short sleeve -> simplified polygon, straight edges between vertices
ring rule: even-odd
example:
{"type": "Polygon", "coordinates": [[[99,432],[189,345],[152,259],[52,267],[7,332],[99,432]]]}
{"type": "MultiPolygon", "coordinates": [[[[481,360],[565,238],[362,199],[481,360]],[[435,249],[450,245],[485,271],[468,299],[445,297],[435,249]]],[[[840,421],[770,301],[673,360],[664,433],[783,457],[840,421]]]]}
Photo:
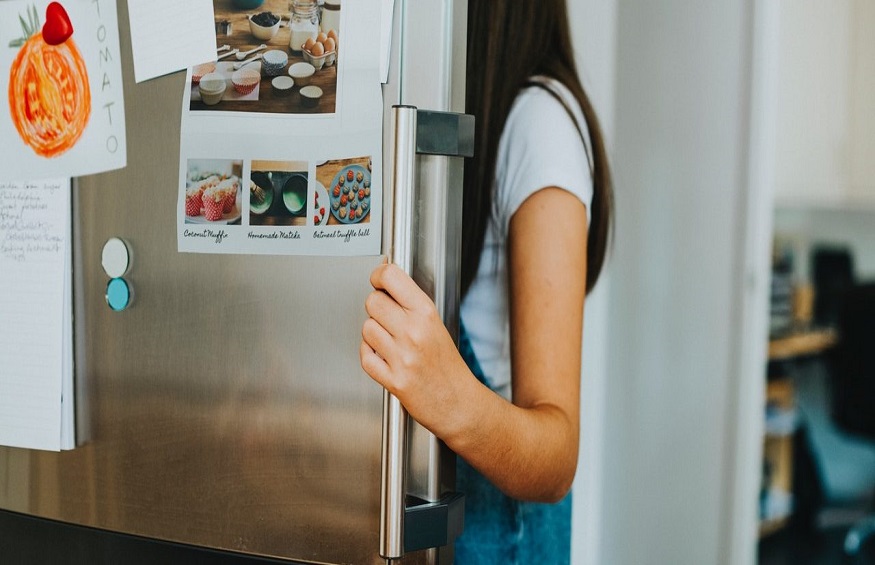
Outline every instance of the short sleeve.
{"type": "Polygon", "coordinates": [[[563,104],[544,88],[538,86],[527,88],[515,100],[499,142],[496,166],[496,182],[494,204],[495,221],[501,234],[506,235],[512,216],[529,196],[546,187],[559,187],[577,196],[585,206],[589,220],[593,185],[587,149],[585,122],[578,104],[565,87],[556,81],[551,81],[551,89],[562,98],[585,132],[580,132],[563,104]]]}

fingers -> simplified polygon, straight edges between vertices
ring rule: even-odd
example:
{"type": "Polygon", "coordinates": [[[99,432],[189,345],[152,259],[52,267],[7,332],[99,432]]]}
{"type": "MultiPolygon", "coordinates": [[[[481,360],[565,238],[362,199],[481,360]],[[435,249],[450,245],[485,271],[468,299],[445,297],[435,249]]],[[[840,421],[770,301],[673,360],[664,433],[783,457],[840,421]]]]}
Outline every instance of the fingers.
{"type": "Polygon", "coordinates": [[[365,322],[362,328],[362,334],[363,342],[369,346],[372,350],[384,360],[391,359],[394,351],[394,339],[385,328],[372,318],[368,318],[365,322]]]}
{"type": "Polygon", "coordinates": [[[371,275],[371,283],[375,289],[366,299],[365,307],[369,317],[362,327],[362,343],[360,347],[360,358],[363,369],[376,381],[393,394],[397,395],[407,389],[411,376],[421,374],[434,355],[429,355],[429,348],[422,345],[430,343],[430,337],[436,328],[445,332],[443,325],[431,300],[405,272],[396,265],[384,264],[375,268],[371,275]]]}
{"type": "Polygon", "coordinates": [[[398,337],[403,330],[407,315],[404,309],[392,298],[385,292],[381,290],[375,290],[366,298],[365,305],[366,312],[394,337],[398,337]]]}
{"type": "Polygon", "coordinates": [[[404,310],[413,310],[431,302],[408,274],[395,264],[382,264],[372,271],[370,282],[375,289],[384,291],[394,299],[404,310]]]}
{"type": "Polygon", "coordinates": [[[363,340],[360,345],[360,362],[363,369],[371,378],[381,385],[385,387],[389,380],[390,372],[389,368],[385,361],[363,340]]]}

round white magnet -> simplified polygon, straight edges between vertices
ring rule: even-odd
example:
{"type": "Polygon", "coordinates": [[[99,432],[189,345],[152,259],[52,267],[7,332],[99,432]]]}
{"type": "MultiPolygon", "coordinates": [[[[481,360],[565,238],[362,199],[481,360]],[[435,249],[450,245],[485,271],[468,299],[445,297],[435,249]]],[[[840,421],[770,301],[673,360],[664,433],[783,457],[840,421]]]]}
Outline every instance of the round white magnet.
{"type": "Polygon", "coordinates": [[[110,278],[118,278],[123,276],[128,270],[130,263],[130,254],[127,245],[120,238],[110,238],[104,245],[102,253],[102,265],[105,272],[110,278]]]}

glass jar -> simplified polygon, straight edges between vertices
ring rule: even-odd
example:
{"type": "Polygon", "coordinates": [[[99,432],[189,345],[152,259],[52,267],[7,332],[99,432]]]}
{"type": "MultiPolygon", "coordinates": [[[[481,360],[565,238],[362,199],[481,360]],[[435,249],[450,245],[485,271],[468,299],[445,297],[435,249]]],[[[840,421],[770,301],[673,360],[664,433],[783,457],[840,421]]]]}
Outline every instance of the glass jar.
{"type": "Polygon", "coordinates": [[[339,33],[340,23],[340,18],[341,0],[329,0],[324,3],[321,21],[321,25],[322,31],[327,32],[333,29],[337,33],[339,33]]]}
{"type": "Polygon", "coordinates": [[[291,17],[290,26],[290,49],[295,52],[300,52],[303,44],[310,38],[315,39],[319,31],[319,6],[315,0],[292,0],[290,3],[291,17]]]}

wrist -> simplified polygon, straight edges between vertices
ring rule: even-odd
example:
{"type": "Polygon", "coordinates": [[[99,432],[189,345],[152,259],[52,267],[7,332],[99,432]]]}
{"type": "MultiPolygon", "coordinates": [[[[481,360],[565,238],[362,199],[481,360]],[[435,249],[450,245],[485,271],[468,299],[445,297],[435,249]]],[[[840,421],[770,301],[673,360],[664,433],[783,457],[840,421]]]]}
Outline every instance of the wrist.
{"type": "Polygon", "coordinates": [[[453,397],[447,405],[444,421],[439,424],[439,431],[434,433],[456,453],[463,454],[479,449],[479,439],[486,431],[487,423],[489,419],[488,414],[496,409],[494,403],[501,400],[497,395],[477,379],[460,357],[452,379],[455,383],[453,397]]]}

